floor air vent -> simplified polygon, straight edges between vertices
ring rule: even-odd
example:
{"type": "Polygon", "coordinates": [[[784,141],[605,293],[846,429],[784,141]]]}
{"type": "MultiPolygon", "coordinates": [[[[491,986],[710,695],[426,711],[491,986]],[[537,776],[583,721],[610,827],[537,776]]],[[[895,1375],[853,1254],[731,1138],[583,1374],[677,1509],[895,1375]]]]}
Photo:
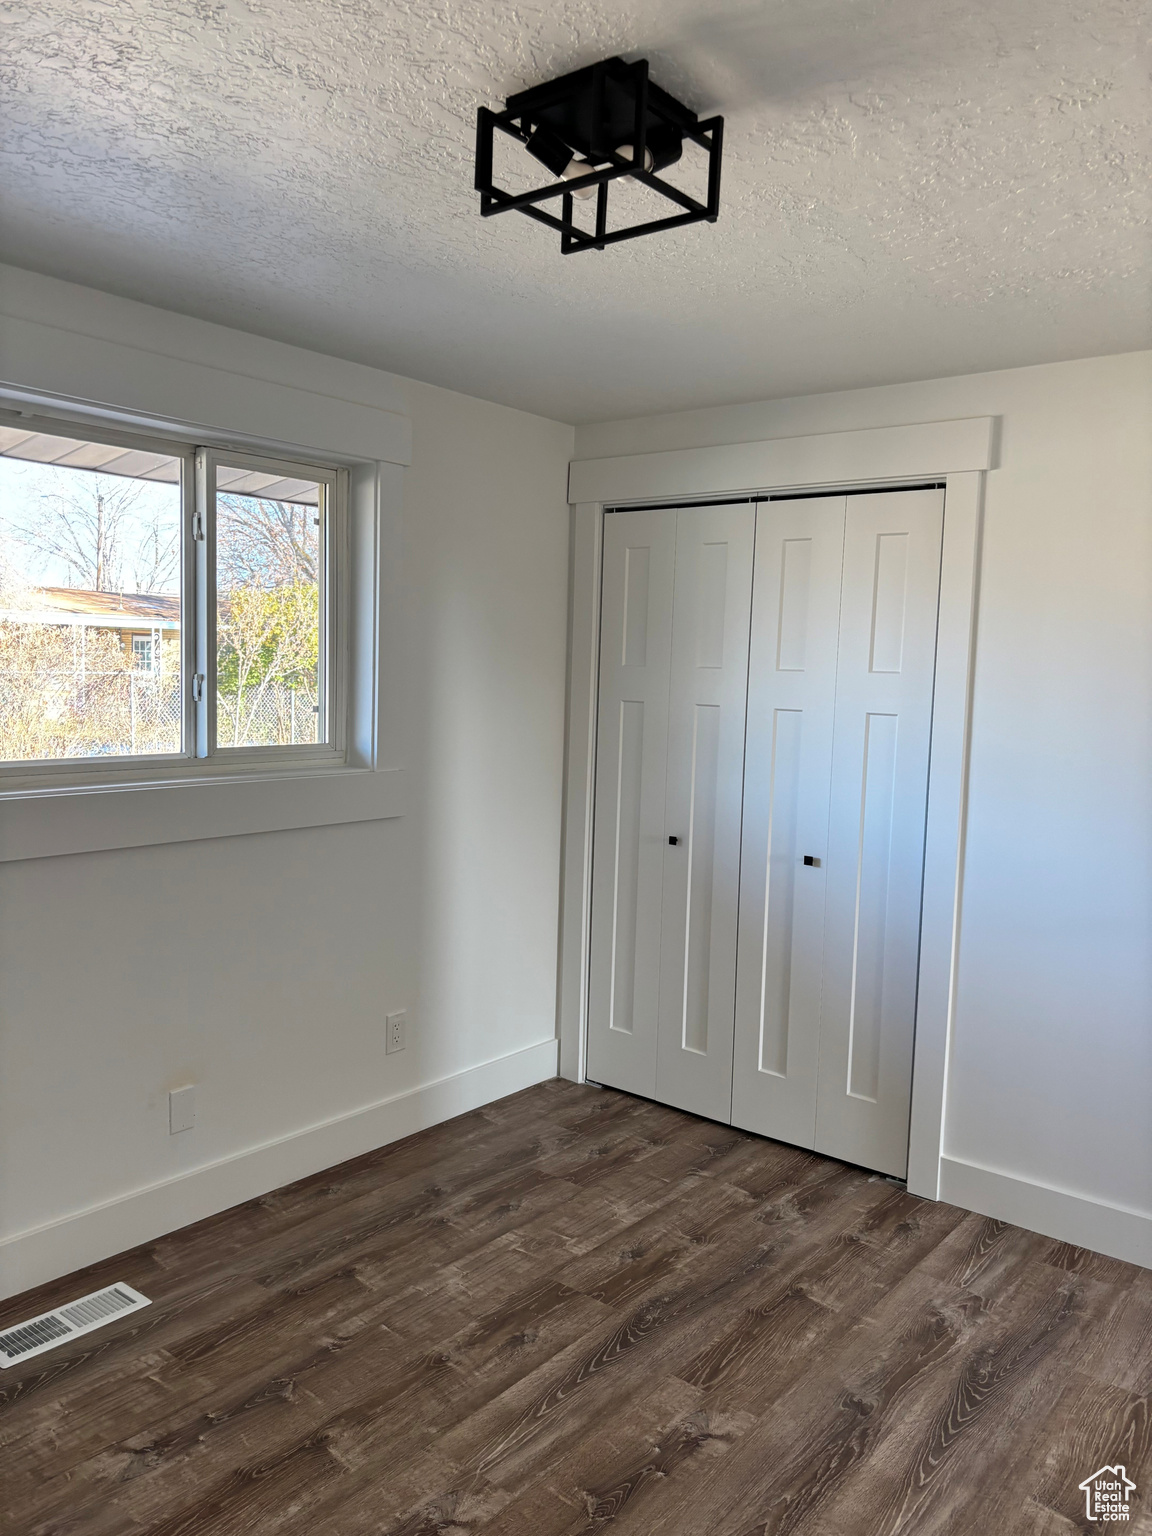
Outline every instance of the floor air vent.
{"type": "Polygon", "coordinates": [[[118,1283],[0,1332],[0,1368],[6,1368],[102,1326],[116,1318],[151,1304],[148,1299],[126,1284],[118,1283]]]}

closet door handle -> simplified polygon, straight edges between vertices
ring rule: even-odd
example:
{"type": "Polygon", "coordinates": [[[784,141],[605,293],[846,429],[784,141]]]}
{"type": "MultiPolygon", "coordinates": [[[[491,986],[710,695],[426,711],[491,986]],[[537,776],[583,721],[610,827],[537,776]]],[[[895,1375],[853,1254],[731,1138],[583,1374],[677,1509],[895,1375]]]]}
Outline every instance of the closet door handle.
{"type": "Polygon", "coordinates": [[[671,834],[668,838],[668,844],[671,846],[678,846],[680,841],[679,837],[671,834]]]}
{"type": "Polygon", "coordinates": [[[819,857],[808,855],[803,856],[803,865],[810,867],[820,867],[821,861],[819,857]]]}

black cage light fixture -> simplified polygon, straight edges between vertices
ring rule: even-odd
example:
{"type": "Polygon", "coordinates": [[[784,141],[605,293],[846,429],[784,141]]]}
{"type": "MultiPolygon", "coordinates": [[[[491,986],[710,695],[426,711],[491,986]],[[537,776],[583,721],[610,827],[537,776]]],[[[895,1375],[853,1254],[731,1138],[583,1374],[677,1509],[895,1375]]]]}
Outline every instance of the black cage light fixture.
{"type": "Polygon", "coordinates": [[[488,216],[514,209],[560,232],[562,253],[598,249],[656,231],[703,221],[715,222],[718,216],[723,120],[717,116],[704,121],[649,79],[647,60],[629,64],[615,56],[550,82],[510,96],[499,114],[481,106],[478,112],[475,186],[481,197],[481,215],[488,216]],[[496,129],[519,141],[556,179],[543,187],[514,195],[493,185],[493,148],[496,129]],[[679,212],[620,229],[608,229],[608,183],[626,176],[668,199],[679,212]],[[657,174],[680,160],[685,139],[693,141],[707,153],[707,202],[701,202],[657,174]],[[594,231],[574,223],[574,199],[596,197],[594,231]],[[562,216],[545,211],[539,204],[561,197],[562,216]]]}

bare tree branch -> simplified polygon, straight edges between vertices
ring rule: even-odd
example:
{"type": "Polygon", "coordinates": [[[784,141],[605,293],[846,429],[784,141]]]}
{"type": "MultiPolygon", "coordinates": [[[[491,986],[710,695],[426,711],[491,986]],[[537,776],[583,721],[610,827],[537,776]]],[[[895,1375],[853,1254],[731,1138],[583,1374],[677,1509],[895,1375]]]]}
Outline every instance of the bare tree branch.
{"type": "Polygon", "coordinates": [[[10,530],[43,570],[52,560],[66,567],[77,586],[98,591],[122,591],[124,537],[142,488],[134,481],[94,473],[81,487],[60,478],[55,489],[40,492],[36,517],[12,521],[10,530]]]}
{"type": "Polygon", "coordinates": [[[137,546],[133,567],[135,590],[139,593],[152,593],[170,590],[177,576],[179,557],[179,526],[169,518],[165,518],[157,511],[153,515],[137,546]]]}
{"type": "Polygon", "coordinates": [[[319,536],[316,509],[310,505],[263,499],[248,495],[220,494],[217,498],[217,577],[220,588],[255,587],[264,588],[316,583],[319,569],[319,536]]]}

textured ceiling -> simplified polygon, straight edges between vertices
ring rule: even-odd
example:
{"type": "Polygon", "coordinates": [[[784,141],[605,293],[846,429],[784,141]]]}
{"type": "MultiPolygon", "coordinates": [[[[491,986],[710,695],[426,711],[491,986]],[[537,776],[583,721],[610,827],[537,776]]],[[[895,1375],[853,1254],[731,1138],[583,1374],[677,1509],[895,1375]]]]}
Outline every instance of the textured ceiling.
{"type": "Polygon", "coordinates": [[[1,82],[2,259],[37,270],[568,420],[586,420],[1009,366],[1152,345],[1148,8],[1131,0],[500,0],[53,0],[48,6],[9,4],[1,82]],[[650,57],[653,78],[700,110],[727,114],[722,219],[596,253],[561,257],[555,236],[514,212],[481,222],[471,184],[475,107],[611,53],[650,57]]]}

